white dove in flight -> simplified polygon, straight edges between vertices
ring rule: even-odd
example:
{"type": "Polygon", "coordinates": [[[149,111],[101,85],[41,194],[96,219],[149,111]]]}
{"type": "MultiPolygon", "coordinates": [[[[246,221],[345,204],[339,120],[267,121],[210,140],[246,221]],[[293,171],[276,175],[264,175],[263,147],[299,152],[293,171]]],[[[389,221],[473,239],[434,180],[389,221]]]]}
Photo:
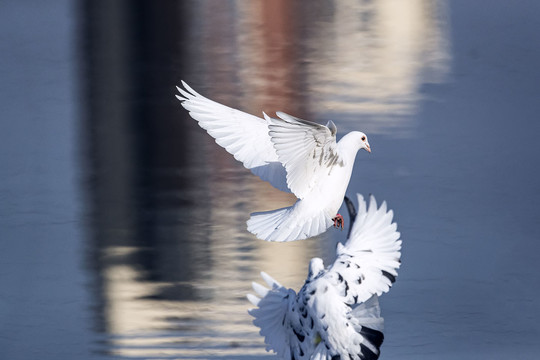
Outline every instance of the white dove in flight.
{"type": "Polygon", "coordinates": [[[248,300],[257,307],[248,311],[254,318],[253,323],[260,328],[260,334],[265,337],[266,350],[276,352],[279,358],[300,360],[309,359],[352,359],[369,360],[378,358],[383,340],[383,320],[380,316],[378,296],[388,291],[396,278],[401,256],[401,242],[396,223],[392,223],[393,212],[388,210],[384,202],[378,210],[375,198],[371,197],[368,210],[362,196],[358,195],[359,211],[357,215],[351,202],[346,198],[347,206],[353,219],[348,239],[344,245],[338,243],[336,260],[326,271],[321,258],[313,258],[310,263],[307,280],[299,292],[284,287],[266,273],[260,273],[270,289],[253,282],[253,288],[258,296],[248,294],[248,300]]]}
{"type": "Polygon", "coordinates": [[[336,144],[337,128],[331,120],[326,126],[299,119],[281,112],[277,112],[278,118],[272,118],[263,113],[264,119],[223,105],[202,96],[182,81],[185,90],[177,86],[180,95],[176,96],[193,119],[215,139],[216,143],[223,147],[249,170],[281,191],[292,192],[298,199],[294,205],[271,211],[253,213],[247,223],[247,229],[261,239],[268,241],[284,242],[304,239],[315,236],[325,231],[331,226],[343,226],[343,218],[337,213],[342,203],[351,175],[356,155],[359,149],[371,150],[367,137],[364,133],[356,131],[349,132],[336,144]]]}

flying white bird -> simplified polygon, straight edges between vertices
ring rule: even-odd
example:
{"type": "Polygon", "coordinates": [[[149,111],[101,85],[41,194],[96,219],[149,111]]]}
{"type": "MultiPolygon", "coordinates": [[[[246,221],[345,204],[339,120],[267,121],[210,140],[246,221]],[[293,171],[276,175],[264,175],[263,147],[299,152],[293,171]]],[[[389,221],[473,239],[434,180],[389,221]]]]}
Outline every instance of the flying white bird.
{"type": "Polygon", "coordinates": [[[336,260],[326,271],[321,258],[313,258],[310,263],[307,280],[299,292],[284,287],[266,273],[260,273],[270,289],[253,282],[253,288],[258,297],[248,293],[248,300],[257,307],[248,311],[254,318],[253,323],[260,328],[260,334],[265,337],[268,351],[273,350],[281,359],[378,359],[383,338],[383,320],[380,316],[378,296],[388,291],[395,280],[400,263],[401,240],[396,223],[392,223],[393,211],[387,209],[385,201],[378,210],[375,198],[371,197],[368,210],[362,196],[358,195],[359,211],[357,216],[352,202],[345,198],[353,223],[347,240],[344,245],[338,243],[336,260]]]}
{"type": "Polygon", "coordinates": [[[331,120],[326,126],[299,119],[277,111],[278,118],[272,118],[263,113],[264,119],[223,105],[202,96],[182,81],[185,90],[177,87],[182,96],[176,96],[194,119],[223,147],[247,168],[262,179],[280,190],[293,193],[299,199],[293,206],[265,212],[253,213],[247,224],[248,230],[262,240],[283,242],[304,239],[320,234],[331,226],[343,225],[343,218],[337,213],[342,203],[351,175],[357,151],[363,149],[371,152],[367,137],[363,132],[354,131],[347,134],[336,144],[337,128],[331,120]]]}

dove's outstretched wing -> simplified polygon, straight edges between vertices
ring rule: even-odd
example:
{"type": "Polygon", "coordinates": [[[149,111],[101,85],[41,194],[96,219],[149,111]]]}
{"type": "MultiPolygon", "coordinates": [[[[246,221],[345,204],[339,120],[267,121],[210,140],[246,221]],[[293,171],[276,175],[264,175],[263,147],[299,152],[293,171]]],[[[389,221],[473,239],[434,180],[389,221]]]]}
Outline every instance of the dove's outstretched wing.
{"type": "Polygon", "coordinates": [[[183,81],[181,82],[185,89],[177,88],[181,95],[175,96],[181,101],[184,108],[189,111],[190,116],[198,121],[199,125],[215,138],[216,143],[223,147],[248,169],[265,181],[282,191],[289,192],[286,181],[286,170],[280,162],[270,137],[267,121],[263,119],[226,106],[209,99],[199,94],[183,81]]]}

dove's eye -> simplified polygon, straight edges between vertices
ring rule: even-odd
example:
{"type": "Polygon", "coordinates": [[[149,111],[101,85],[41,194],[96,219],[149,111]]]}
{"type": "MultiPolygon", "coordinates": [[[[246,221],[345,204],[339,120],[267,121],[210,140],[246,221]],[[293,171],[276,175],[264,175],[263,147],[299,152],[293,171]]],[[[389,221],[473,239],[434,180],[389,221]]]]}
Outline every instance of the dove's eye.
{"type": "Polygon", "coordinates": [[[367,140],[366,139],[366,137],[364,136],[360,139],[363,141],[367,140]]]}

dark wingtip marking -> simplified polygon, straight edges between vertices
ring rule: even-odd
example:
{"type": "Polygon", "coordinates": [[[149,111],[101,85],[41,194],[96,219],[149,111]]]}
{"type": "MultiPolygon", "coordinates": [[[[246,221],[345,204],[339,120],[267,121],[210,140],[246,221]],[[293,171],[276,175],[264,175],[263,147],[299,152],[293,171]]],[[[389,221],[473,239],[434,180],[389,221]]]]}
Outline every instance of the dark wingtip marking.
{"type": "Polygon", "coordinates": [[[382,274],[390,280],[392,284],[395,283],[396,279],[396,277],[384,270],[382,270],[382,274]]]}
{"type": "Polygon", "coordinates": [[[361,330],[358,332],[378,349],[379,349],[382,344],[384,340],[384,334],[380,331],[376,330],[366,327],[362,326],[361,330]]]}
{"type": "Polygon", "coordinates": [[[357,215],[357,212],[353,202],[346,196],[345,195],[344,200],[345,202],[348,210],[351,221],[351,223],[354,222],[355,219],[357,215]]]}
{"type": "Polygon", "coordinates": [[[351,231],[354,223],[357,216],[357,212],[353,202],[346,196],[345,195],[344,199],[347,209],[349,213],[350,221],[349,232],[348,230],[347,238],[350,238],[351,231]]]}
{"type": "Polygon", "coordinates": [[[362,344],[360,344],[361,352],[361,354],[359,354],[360,359],[365,360],[377,360],[379,357],[380,351],[378,355],[369,349],[369,348],[362,344]]]}

